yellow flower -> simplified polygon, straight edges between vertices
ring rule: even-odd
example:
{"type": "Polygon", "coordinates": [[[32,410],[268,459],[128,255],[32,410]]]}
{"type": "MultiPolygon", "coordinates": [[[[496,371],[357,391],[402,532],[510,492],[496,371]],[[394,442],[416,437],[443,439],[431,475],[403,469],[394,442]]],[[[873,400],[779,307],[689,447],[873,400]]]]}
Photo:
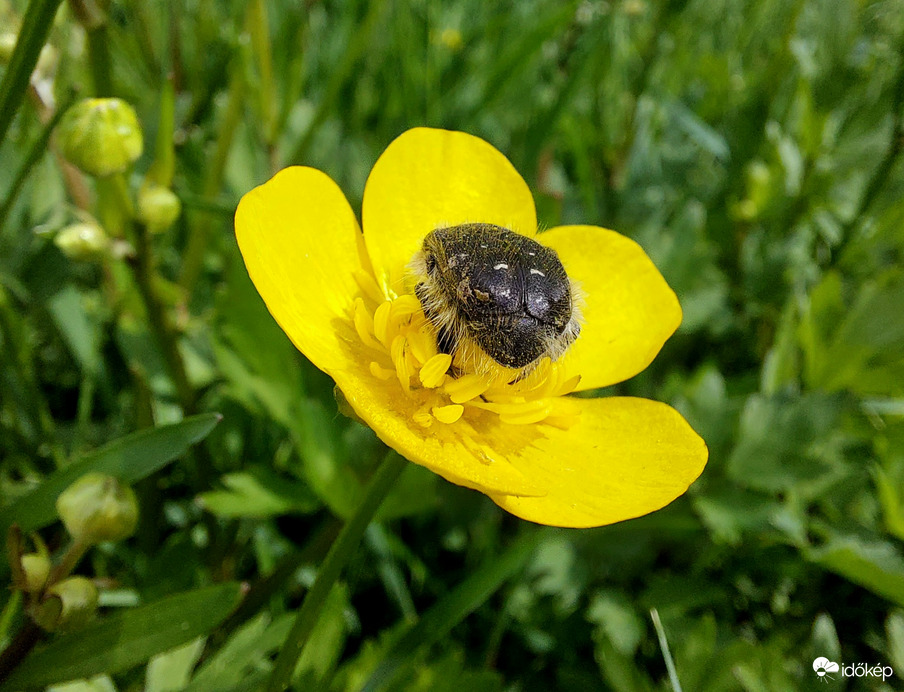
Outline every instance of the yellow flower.
{"type": "Polygon", "coordinates": [[[682,320],[679,301],[641,248],[619,233],[593,226],[562,226],[537,235],[536,209],[527,185],[507,159],[487,142],[464,133],[417,127],[396,138],[379,158],[366,183],[362,208],[363,234],[343,193],[327,175],[309,167],[289,167],[243,197],[236,212],[236,234],[249,274],[275,319],[299,349],[334,380],[355,412],[387,445],[452,482],[481,491],[507,511],[537,523],[573,527],[599,526],[653,512],[682,494],[701,472],[707,458],[707,447],[677,411],[662,403],[631,397],[581,398],[566,395],[618,383],[644,370],[682,320]],[[409,264],[433,229],[470,222],[494,224],[531,237],[556,251],[567,272],[584,293],[581,334],[563,358],[551,364],[548,358],[519,382],[492,374],[462,372],[452,367],[453,357],[437,352],[435,334],[413,293],[409,264]]]}

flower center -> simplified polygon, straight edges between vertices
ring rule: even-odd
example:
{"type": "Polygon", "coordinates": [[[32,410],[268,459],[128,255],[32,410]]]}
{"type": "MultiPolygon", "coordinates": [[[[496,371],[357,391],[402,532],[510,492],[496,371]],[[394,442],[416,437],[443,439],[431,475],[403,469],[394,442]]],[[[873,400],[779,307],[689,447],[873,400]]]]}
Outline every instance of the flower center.
{"type": "Polygon", "coordinates": [[[438,351],[434,325],[426,318],[417,296],[407,294],[387,300],[371,277],[361,275],[358,280],[367,299],[355,299],[353,319],[357,334],[372,356],[368,366],[372,375],[384,382],[396,377],[402,390],[413,402],[413,420],[426,429],[436,424],[450,424],[491,413],[502,422],[513,424],[533,424],[541,421],[561,427],[571,427],[573,416],[557,415],[553,408],[553,399],[574,391],[580,376],[567,377],[561,365],[545,358],[525,376],[518,380],[519,372],[496,365],[473,371],[466,370],[473,362],[473,354],[452,355],[438,351]]]}

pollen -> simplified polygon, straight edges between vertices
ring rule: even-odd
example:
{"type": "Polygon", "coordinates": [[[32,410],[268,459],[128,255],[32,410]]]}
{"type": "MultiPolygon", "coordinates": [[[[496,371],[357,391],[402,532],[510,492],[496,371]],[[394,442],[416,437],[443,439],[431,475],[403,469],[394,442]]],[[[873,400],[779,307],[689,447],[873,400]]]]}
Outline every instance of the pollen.
{"type": "MultiPolygon", "coordinates": [[[[412,422],[424,428],[454,425],[470,431],[473,423],[488,416],[501,423],[519,425],[546,423],[562,428],[571,427],[576,417],[554,411],[553,400],[575,390],[580,377],[567,378],[559,364],[546,357],[526,376],[500,366],[493,368],[481,367],[469,373],[468,366],[472,359],[460,359],[438,351],[434,327],[425,316],[418,297],[408,294],[388,299],[375,300],[374,287],[360,280],[363,295],[354,302],[351,316],[358,338],[366,350],[371,375],[382,382],[397,380],[401,388],[400,395],[411,400],[412,422]]],[[[488,463],[487,450],[474,451],[475,456],[488,463]]]]}

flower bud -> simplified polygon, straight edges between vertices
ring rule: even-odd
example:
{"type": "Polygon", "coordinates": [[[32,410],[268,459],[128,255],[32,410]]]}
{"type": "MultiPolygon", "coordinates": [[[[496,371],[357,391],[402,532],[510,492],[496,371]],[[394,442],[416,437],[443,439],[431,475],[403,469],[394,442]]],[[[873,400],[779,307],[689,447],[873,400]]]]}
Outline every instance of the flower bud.
{"type": "Polygon", "coordinates": [[[165,231],[174,223],[181,213],[181,203],[178,197],[168,188],[154,184],[146,184],[141,187],[138,196],[138,218],[153,233],[159,233],[165,231]]]}
{"type": "Polygon", "coordinates": [[[79,576],[73,576],[56,583],[49,587],[42,602],[33,610],[33,618],[38,625],[47,631],[58,632],[78,630],[85,626],[96,614],[98,602],[98,591],[92,580],[79,576]]]}
{"type": "Polygon", "coordinates": [[[64,157],[87,174],[102,177],[122,172],[141,155],[143,147],[142,132],[134,109],[127,102],[114,98],[95,98],[81,101],[67,111],[58,127],[58,139],[64,157]]]}
{"type": "Polygon", "coordinates": [[[78,222],[65,227],[56,234],[54,242],[64,255],[73,260],[80,261],[86,261],[99,258],[105,253],[109,246],[109,239],[101,227],[94,223],[78,222]]]}
{"type": "Polygon", "coordinates": [[[60,517],[73,539],[88,544],[92,544],[104,541],[115,541],[124,539],[134,532],[138,517],[138,507],[135,495],[131,488],[112,476],[96,472],[91,472],[83,476],[61,493],[56,502],[56,507],[60,517]]]}
{"type": "Polygon", "coordinates": [[[25,581],[21,586],[24,591],[31,594],[38,593],[43,589],[47,581],[51,567],[51,562],[48,556],[38,553],[29,553],[22,556],[20,560],[25,581]]]}

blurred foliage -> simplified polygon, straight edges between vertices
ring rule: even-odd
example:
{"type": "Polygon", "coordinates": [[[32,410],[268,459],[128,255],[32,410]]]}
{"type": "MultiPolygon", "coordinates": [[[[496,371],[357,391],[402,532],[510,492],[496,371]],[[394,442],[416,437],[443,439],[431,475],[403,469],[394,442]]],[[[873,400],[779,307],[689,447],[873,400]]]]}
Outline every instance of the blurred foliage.
{"type": "MultiPolygon", "coordinates": [[[[904,670],[904,2],[844,0],[507,1],[160,2],[74,0],[60,7],[52,26],[28,26],[25,1],[0,1],[0,59],[8,61],[23,21],[37,65],[0,149],[0,527],[18,523],[57,556],[67,540],[53,509],[58,493],[87,471],[111,472],[136,488],[141,518],[132,539],[97,545],[77,570],[100,582],[102,615],[83,632],[45,637],[2,690],[84,680],[52,690],[256,690],[266,678],[303,593],[385,449],[370,431],[338,415],[330,380],[306,362],[272,321],[245,273],[232,233],[232,214],[240,195],[291,162],[316,166],[336,179],[358,209],[368,171],[384,147],[403,130],[421,124],[471,131],[505,152],[535,191],[542,225],[598,222],[641,242],[682,300],[685,322],[648,371],[607,391],[667,400],[682,411],[711,447],[710,465],[687,495],[653,515],[592,531],[542,531],[508,516],[483,496],[448,484],[410,464],[326,605],[294,673],[296,690],[662,690],[672,688],[649,611],[656,608],[684,690],[815,690],[814,658],[893,665],[892,690],[904,670]],[[53,129],[69,102],[85,96],[116,96],[134,107],[144,134],[144,152],[127,173],[94,181],[64,161],[53,129]],[[168,190],[164,223],[132,223],[126,209],[149,190],[168,190]],[[57,233],[86,222],[101,227],[109,240],[76,253],[57,233]]],[[[20,593],[0,589],[0,648],[12,642],[27,620],[20,593]]],[[[836,688],[880,689],[882,682],[835,679],[836,688]]]]}

